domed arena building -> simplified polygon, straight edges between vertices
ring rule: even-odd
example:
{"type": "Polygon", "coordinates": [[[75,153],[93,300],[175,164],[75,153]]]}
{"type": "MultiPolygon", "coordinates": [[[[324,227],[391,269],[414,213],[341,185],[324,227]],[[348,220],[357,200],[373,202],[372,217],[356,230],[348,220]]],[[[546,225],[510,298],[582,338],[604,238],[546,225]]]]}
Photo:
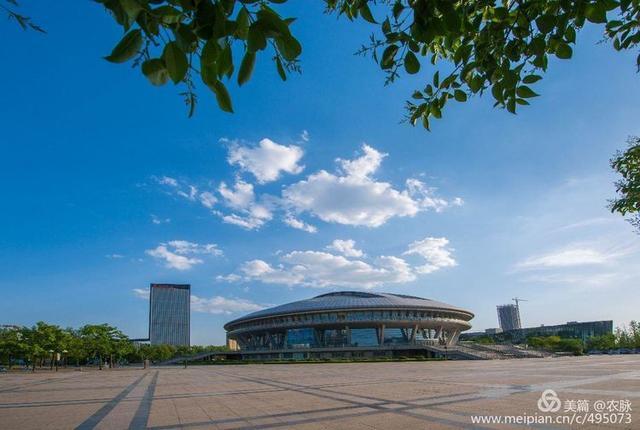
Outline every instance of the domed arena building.
{"type": "Polygon", "coordinates": [[[227,342],[230,347],[242,353],[243,359],[315,359],[336,358],[414,356],[436,357],[454,351],[460,333],[471,328],[470,320],[475,316],[472,312],[437,301],[413,296],[396,294],[346,291],[324,294],[305,300],[290,303],[255,312],[229,322],[224,327],[227,332],[227,342]]]}

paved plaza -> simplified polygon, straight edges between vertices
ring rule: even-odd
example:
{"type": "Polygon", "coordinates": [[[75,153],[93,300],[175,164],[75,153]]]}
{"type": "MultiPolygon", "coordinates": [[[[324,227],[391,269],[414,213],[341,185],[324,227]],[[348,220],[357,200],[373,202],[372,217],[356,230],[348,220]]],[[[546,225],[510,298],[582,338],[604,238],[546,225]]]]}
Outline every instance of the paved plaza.
{"type": "MultiPolygon", "coordinates": [[[[631,423],[610,425],[599,423],[573,424],[572,428],[640,428],[640,355],[481,361],[417,362],[203,366],[163,368],[44,372],[32,374],[25,372],[0,374],[0,429],[171,429],[175,428],[246,429],[412,429],[497,428],[567,428],[571,426],[554,424],[516,425],[473,423],[474,416],[587,416],[595,407],[629,405],[631,423]],[[558,411],[543,413],[539,408],[542,391],[553,389],[563,405],[558,411]]],[[[554,407],[553,399],[544,399],[543,407],[554,407]]]]}

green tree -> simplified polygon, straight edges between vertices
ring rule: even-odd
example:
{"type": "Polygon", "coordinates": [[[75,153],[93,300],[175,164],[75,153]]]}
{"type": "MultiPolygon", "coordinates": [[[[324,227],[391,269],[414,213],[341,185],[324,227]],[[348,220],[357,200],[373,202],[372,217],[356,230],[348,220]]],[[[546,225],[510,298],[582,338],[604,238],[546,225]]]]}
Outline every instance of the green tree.
{"type": "Polygon", "coordinates": [[[88,352],[87,351],[86,345],[82,338],[80,333],[78,330],[68,329],[70,336],[66,347],[67,353],[67,360],[71,360],[75,362],[76,366],[80,366],[80,364],[86,360],[88,352]]]}
{"type": "MultiPolygon", "coordinates": [[[[325,0],[327,11],[351,20],[362,19],[378,27],[368,43],[358,53],[370,55],[386,73],[388,84],[404,73],[415,75],[426,68],[424,85],[415,91],[407,105],[407,119],[411,124],[422,123],[427,129],[432,118],[440,118],[448,100],[463,102],[470,96],[490,91],[497,105],[515,114],[518,105],[525,105],[538,94],[531,88],[548,69],[550,57],[570,59],[579,31],[588,23],[600,25],[615,50],[635,49],[640,42],[640,2],[636,0],[466,0],[325,0]]],[[[250,79],[258,55],[268,51],[281,78],[285,81],[288,73],[299,70],[299,58],[303,48],[289,29],[295,18],[283,18],[277,11],[277,5],[288,0],[97,0],[110,12],[125,34],[106,59],[117,64],[132,60],[153,85],[163,85],[169,81],[185,86],[183,94],[191,116],[197,100],[195,90],[196,77],[214,93],[221,109],[232,113],[231,99],[224,82],[235,76],[240,86],[250,79]],[[234,45],[242,49],[242,60],[236,62],[233,57],[234,45]]],[[[636,64],[640,70],[640,54],[636,64]]]]}
{"type": "Polygon", "coordinates": [[[99,369],[102,370],[104,361],[107,358],[111,359],[108,361],[113,365],[113,356],[118,353],[118,346],[128,338],[123,333],[116,328],[104,323],[99,325],[85,325],[79,331],[85,349],[90,357],[98,359],[99,369]]]}
{"type": "Polygon", "coordinates": [[[624,216],[631,216],[627,219],[640,233],[640,137],[635,136],[628,139],[628,147],[626,151],[617,153],[611,161],[611,167],[623,178],[618,181],[615,184],[618,197],[610,202],[610,208],[612,212],[617,212],[624,216]]]}
{"type": "Polygon", "coordinates": [[[592,337],[587,340],[586,345],[586,350],[596,350],[605,351],[616,348],[616,336],[613,334],[606,334],[608,335],[596,336],[592,337]]]}
{"type": "Polygon", "coordinates": [[[0,362],[6,362],[9,368],[11,368],[15,359],[23,358],[27,349],[21,328],[0,328],[0,362]]]}

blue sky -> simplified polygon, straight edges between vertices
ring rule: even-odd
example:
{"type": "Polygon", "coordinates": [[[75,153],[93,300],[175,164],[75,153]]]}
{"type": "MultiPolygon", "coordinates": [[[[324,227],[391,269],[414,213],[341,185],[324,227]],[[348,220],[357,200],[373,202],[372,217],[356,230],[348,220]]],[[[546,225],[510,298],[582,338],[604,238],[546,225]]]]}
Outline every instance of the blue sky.
{"type": "Polygon", "coordinates": [[[181,282],[193,284],[192,342],[223,343],[223,323],[252,309],[309,297],[335,289],[369,289],[434,298],[475,311],[474,330],[497,326],[495,306],[518,296],[529,300],[521,305],[525,325],[551,324],[575,320],[612,319],[616,325],[637,319],[640,239],[628,224],[605,208],[614,191],[608,160],[631,134],[640,134],[639,76],[635,73],[633,53],[614,53],[595,28],[580,33],[572,61],[551,61],[549,73],[536,89],[543,95],[515,116],[494,108],[487,97],[447,106],[443,120],[434,122],[431,133],[401,123],[403,103],[424,74],[384,87],[384,75],[370,59],[352,55],[373,28],[322,14],[321,4],[288,5],[286,13],[300,18],[292,28],[304,46],[302,74],[281,83],[267,55],[260,59],[251,81],[241,88],[230,83],[236,114],[219,112],[211,95],[202,90],[196,117],[188,119],[176,86],[151,87],[139,72],[103,60],[121,34],[97,3],[51,8],[40,2],[25,2],[25,9],[49,34],[24,33],[9,22],[0,26],[2,59],[0,190],[4,198],[0,215],[0,323],[30,324],[42,319],[63,325],[109,322],[134,337],[146,335],[148,302],[141,297],[150,282],[181,282]]]}

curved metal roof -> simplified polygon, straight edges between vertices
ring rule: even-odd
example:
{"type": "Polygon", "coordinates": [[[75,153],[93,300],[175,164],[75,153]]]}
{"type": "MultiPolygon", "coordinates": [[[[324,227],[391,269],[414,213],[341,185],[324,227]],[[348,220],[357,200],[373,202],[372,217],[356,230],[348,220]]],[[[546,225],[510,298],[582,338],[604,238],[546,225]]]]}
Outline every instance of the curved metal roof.
{"type": "Polygon", "coordinates": [[[383,309],[438,309],[462,312],[474,316],[472,312],[444,303],[428,299],[406,295],[386,293],[374,293],[354,291],[344,291],[324,294],[308,299],[293,302],[254,312],[229,322],[225,325],[225,329],[229,326],[245,321],[259,318],[263,318],[287,314],[355,309],[361,308],[366,309],[378,308],[383,309]]]}

